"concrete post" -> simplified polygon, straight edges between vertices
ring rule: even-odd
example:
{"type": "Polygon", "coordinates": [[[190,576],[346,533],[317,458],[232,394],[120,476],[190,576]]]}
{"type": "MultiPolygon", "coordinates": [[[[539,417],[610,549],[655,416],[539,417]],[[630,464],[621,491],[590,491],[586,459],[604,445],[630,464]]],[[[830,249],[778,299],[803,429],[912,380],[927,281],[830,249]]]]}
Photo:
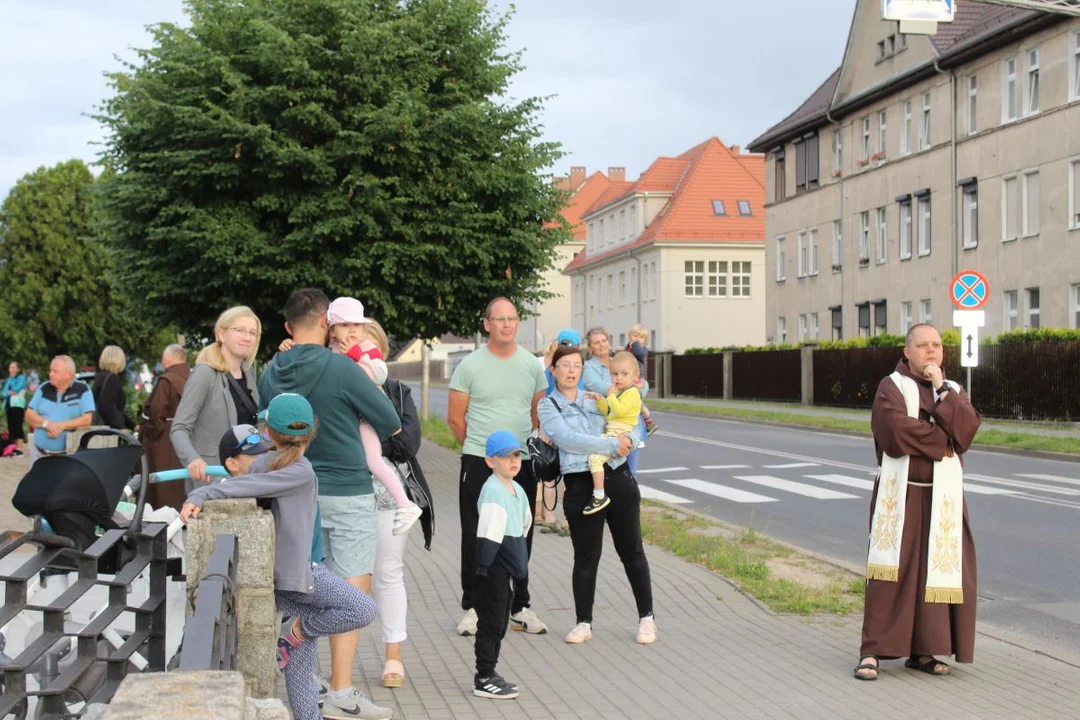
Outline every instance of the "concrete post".
{"type": "MultiPolygon", "coordinates": [[[[238,665],[247,686],[248,694],[256,698],[276,697],[277,665],[276,661],[277,615],[274,593],[275,523],[271,513],[258,507],[254,499],[209,500],[204,506],[199,518],[189,523],[186,542],[187,576],[189,598],[206,572],[206,566],[212,551],[214,536],[221,533],[236,534],[239,551],[237,574],[238,648],[238,665]]],[[[193,613],[189,606],[187,614],[193,613]]]]}
{"type": "Polygon", "coordinates": [[[804,405],[814,405],[814,384],[813,353],[816,345],[812,343],[806,343],[801,346],[801,403],[804,405]]]}
{"type": "Polygon", "coordinates": [[[663,367],[664,372],[662,386],[663,392],[662,397],[669,398],[672,396],[672,374],[674,351],[668,351],[663,354],[664,358],[663,367]]]}
{"type": "Polygon", "coordinates": [[[430,372],[430,365],[431,347],[427,341],[422,341],[421,350],[421,397],[420,418],[423,422],[429,418],[430,372]]]}
{"type": "Polygon", "coordinates": [[[253,699],[246,696],[244,678],[241,673],[217,671],[174,672],[133,674],[126,677],[109,704],[98,708],[95,715],[103,720],[144,720],[151,718],[158,720],[192,720],[196,718],[213,718],[217,720],[289,720],[289,712],[279,699],[253,699]]]}
{"type": "Polygon", "coordinates": [[[725,350],[723,353],[723,400],[733,400],[733,358],[734,352],[725,350]]]}

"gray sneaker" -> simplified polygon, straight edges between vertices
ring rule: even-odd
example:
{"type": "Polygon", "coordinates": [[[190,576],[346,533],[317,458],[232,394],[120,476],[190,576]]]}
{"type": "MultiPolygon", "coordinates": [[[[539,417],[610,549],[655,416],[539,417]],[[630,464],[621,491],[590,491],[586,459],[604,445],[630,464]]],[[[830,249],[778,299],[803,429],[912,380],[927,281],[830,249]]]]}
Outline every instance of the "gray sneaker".
{"type": "Polygon", "coordinates": [[[321,710],[323,718],[337,720],[390,720],[394,715],[393,709],[376,706],[365,694],[353,688],[352,693],[343,700],[336,700],[327,694],[321,710]]]}

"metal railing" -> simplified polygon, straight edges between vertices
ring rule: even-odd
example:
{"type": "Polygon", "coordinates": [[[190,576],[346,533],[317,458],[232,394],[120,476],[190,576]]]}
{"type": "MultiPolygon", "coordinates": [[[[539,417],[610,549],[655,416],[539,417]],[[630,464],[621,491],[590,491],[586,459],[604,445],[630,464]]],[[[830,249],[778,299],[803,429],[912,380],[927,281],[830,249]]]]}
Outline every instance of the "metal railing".
{"type": "Polygon", "coordinates": [[[217,534],[214,540],[214,548],[207,563],[207,574],[198,584],[193,602],[194,614],[186,621],[180,658],[179,669],[183,671],[210,670],[236,670],[238,645],[236,594],[238,554],[237,537],[233,534],[217,534]]]}
{"type": "Polygon", "coordinates": [[[28,544],[38,545],[40,549],[18,568],[0,576],[5,585],[5,604],[0,610],[0,627],[7,631],[17,619],[26,620],[24,612],[41,614],[40,634],[13,657],[0,653],[0,676],[4,682],[0,699],[0,717],[25,717],[30,697],[38,697],[36,718],[77,717],[71,706],[109,702],[131,666],[152,671],[165,671],[166,608],[166,526],[160,523],[148,524],[141,531],[110,529],[82,553],[74,548],[73,540],[45,531],[39,518],[32,530],[24,534],[5,533],[0,543],[0,560],[28,544]],[[70,621],[71,607],[98,585],[108,588],[108,603],[84,625],[70,621]],[[148,569],[147,598],[136,605],[128,604],[129,586],[148,569]],[[67,589],[47,603],[36,598],[44,582],[53,577],[67,584],[67,589]],[[135,615],[135,629],[124,638],[112,625],[125,612],[135,615]],[[27,686],[31,675],[37,682],[37,689],[27,686]],[[112,576],[99,578],[99,572],[112,576]]]}

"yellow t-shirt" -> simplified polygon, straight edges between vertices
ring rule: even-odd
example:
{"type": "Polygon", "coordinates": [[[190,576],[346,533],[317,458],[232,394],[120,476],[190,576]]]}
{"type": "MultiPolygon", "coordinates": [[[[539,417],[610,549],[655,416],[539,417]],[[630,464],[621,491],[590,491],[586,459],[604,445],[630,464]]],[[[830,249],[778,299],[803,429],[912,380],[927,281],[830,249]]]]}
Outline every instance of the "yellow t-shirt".
{"type": "Polygon", "coordinates": [[[611,394],[604,398],[597,400],[598,409],[603,413],[609,424],[613,422],[629,426],[635,426],[638,422],[638,417],[641,413],[642,403],[640,392],[636,386],[632,386],[616,394],[611,394]]]}

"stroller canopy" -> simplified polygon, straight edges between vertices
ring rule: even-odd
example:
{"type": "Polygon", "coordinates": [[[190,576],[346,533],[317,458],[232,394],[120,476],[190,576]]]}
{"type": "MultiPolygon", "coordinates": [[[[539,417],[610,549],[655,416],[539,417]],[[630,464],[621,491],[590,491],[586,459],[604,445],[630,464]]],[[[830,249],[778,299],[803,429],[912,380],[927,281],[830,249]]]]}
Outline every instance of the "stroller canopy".
{"type": "Polygon", "coordinates": [[[144,448],[138,444],[96,449],[82,449],[71,455],[41,457],[31,468],[21,481],[12,499],[13,506],[20,512],[28,516],[63,511],[81,511],[97,519],[107,520],[114,512],[123,494],[124,487],[143,454],[144,448]]]}

